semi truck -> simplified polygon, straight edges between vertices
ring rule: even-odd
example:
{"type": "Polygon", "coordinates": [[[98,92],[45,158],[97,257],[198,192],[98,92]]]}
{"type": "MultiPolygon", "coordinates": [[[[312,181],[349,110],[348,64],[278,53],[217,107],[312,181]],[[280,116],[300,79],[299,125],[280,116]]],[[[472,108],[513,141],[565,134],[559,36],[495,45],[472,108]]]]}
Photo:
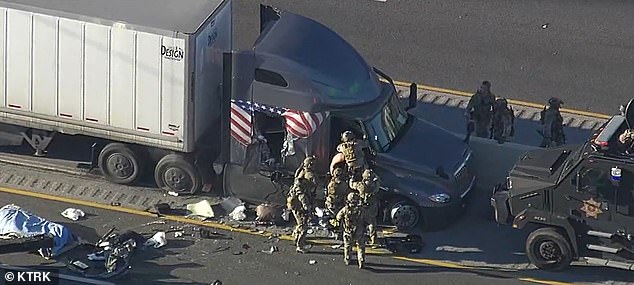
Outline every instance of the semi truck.
{"type": "Polygon", "coordinates": [[[409,99],[399,98],[392,79],[379,69],[371,67],[351,45],[333,31],[311,19],[267,6],[260,7],[260,34],[250,50],[236,50],[233,46],[233,10],[231,0],[199,0],[177,1],[158,0],[114,1],[10,0],[0,2],[0,119],[4,145],[27,143],[35,149],[35,155],[44,155],[56,133],[80,135],[101,140],[96,163],[107,180],[121,184],[133,184],[146,175],[152,175],[158,187],[165,190],[192,194],[213,189],[249,201],[283,203],[289,179],[307,155],[316,155],[318,172],[326,173],[342,132],[348,129],[369,142],[372,165],[381,178],[384,200],[382,217],[400,228],[450,222],[465,204],[466,197],[475,186],[475,177],[469,169],[471,150],[460,138],[411,114],[408,110],[416,107],[416,89],[414,84],[409,99]]]}
{"type": "Polygon", "coordinates": [[[558,148],[534,150],[523,155],[509,173],[506,182],[495,187],[491,200],[497,222],[501,224],[511,224],[513,228],[530,230],[526,241],[526,252],[531,262],[539,268],[554,271],[566,269],[573,261],[581,261],[589,264],[629,270],[634,270],[634,147],[631,140],[622,140],[621,135],[633,129],[634,117],[634,99],[627,106],[624,113],[613,116],[599,128],[581,145],[566,145],[558,148]]]}

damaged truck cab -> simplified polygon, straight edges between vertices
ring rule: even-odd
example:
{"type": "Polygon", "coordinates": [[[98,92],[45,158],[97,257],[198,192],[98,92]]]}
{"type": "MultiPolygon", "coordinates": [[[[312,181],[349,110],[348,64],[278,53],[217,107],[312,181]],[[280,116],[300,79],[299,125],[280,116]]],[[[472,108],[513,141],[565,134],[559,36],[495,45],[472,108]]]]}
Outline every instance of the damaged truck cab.
{"type": "MultiPolygon", "coordinates": [[[[512,224],[513,228],[528,228],[532,230],[526,241],[526,252],[531,262],[539,268],[547,270],[560,270],[565,268],[574,260],[580,260],[592,264],[634,270],[634,159],[631,142],[624,146],[619,140],[619,136],[627,129],[631,129],[631,114],[614,116],[602,126],[583,145],[571,145],[558,148],[531,151],[523,155],[510,172],[505,185],[497,185],[491,200],[497,222],[504,224],[512,224]]],[[[631,112],[631,103],[627,109],[631,112]]]]}
{"type": "MultiPolygon", "coordinates": [[[[417,225],[432,226],[432,221],[446,224],[463,205],[463,199],[474,186],[475,178],[469,169],[470,148],[459,138],[407,112],[416,102],[416,88],[410,96],[408,108],[403,105],[408,99],[399,97],[392,79],[379,70],[368,65],[352,46],[330,29],[308,18],[262,6],[261,32],[251,51],[234,52],[226,58],[232,68],[231,100],[226,100],[223,133],[230,132],[230,138],[225,141],[222,156],[216,168],[223,173],[224,193],[252,202],[268,202],[283,204],[295,170],[307,155],[314,155],[317,159],[316,166],[318,173],[324,174],[322,186],[327,183],[325,175],[328,171],[330,159],[335,155],[342,131],[351,130],[358,139],[364,138],[369,141],[372,166],[381,178],[383,207],[382,218],[403,229],[410,229],[417,225]]],[[[317,191],[317,199],[323,201],[324,193],[321,189],[317,191]]]]}

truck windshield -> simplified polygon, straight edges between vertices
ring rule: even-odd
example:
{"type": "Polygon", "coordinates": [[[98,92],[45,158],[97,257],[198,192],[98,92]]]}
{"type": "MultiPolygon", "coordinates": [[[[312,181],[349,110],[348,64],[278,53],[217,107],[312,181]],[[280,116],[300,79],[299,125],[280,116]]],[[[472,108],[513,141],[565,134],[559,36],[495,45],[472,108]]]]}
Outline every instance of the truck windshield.
{"type": "Polygon", "coordinates": [[[390,149],[391,144],[397,137],[407,122],[408,116],[396,95],[394,94],[380,112],[379,112],[372,118],[364,123],[370,142],[375,150],[379,152],[386,152],[390,149]]]}
{"type": "Polygon", "coordinates": [[[581,157],[581,155],[587,144],[583,144],[570,155],[566,160],[563,165],[562,170],[558,179],[558,181],[561,181],[567,174],[572,167],[575,166],[581,157]]]}

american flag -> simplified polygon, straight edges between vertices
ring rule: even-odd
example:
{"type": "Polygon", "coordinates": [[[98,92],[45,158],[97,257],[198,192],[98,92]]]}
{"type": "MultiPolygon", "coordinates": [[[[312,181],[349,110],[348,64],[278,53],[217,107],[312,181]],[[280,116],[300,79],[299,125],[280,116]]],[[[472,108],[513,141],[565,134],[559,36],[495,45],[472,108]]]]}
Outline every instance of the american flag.
{"type": "Polygon", "coordinates": [[[283,116],[286,122],[285,125],[287,132],[298,138],[306,138],[313,134],[323,121],[328,114],[327,112],[317,113],[311,113],[287,109],[280,107],[270,106],[254,102],[243,100],[231,100],[231,133],[232,137],[242,144],[247,145],[251,143],[253,131],[252,122],[253,112],[262,112],[271,115],[283,116]]]}

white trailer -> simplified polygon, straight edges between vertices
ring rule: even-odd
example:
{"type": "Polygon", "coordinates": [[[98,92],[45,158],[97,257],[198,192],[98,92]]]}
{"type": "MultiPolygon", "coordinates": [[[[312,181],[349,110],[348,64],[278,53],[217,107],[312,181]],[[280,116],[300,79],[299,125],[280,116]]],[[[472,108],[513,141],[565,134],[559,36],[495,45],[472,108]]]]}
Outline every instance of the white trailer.
{"type": "Polygon", "coordinates": [[[36,151],[36,155],[43,155],[55,133],[78,134],[105,139],[111,141],[100,152],[98,164],[109,181],[125,184],[134,183],[142,174],[144,164],[154,166],[154,175],[158,186],[175,191],[195,192],[201,189],[210,170],[195,163],[197,157],[215,152],[213,130],[219,123],[219,104],[222,81],[222,53],[232,50],[231,26],[232,22],[231,0],[190,0],[184,1],[162,0],[0,0],[0,121],[6,141],[21,142],[24,138],[36,151]]]}

